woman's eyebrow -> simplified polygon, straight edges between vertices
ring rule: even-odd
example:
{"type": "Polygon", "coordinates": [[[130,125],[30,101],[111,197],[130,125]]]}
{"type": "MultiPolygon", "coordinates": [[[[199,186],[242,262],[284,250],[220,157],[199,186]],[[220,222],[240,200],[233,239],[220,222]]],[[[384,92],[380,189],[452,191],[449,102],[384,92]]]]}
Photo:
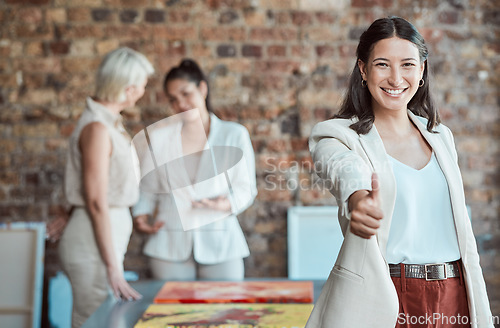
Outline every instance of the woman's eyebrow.
{"type": "MultiPolygon", "coordinates": [[[[381,57],[377,58],[376,58],[372,61],[374,62],[379,60],[384,61],[389,61],[389,59],[381,57]]],[[[405,58],[400,61],[416,61],[418,60],[412,57],[408,57],[410,58],[405,58]]]]}

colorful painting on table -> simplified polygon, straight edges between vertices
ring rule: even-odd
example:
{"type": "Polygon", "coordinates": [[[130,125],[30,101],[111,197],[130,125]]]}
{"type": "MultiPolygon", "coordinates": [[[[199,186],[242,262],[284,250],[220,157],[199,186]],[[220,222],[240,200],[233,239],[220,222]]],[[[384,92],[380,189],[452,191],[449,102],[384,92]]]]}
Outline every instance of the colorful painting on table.
{"type": "Polygon", "coordinates": [[[308,320],[314,304],[229,304],[151,304],[134,327],[136,328],[233,328],[303,328],[308,320]]]}
{"type": "Polygon", "coordinates": [[[311,303],[313,300],[313,283],[310,281],[251,281],[229,282],[198,281],[194,282],[167,282],[157,294],[153,302],[157,304],[174,303],[311,303]]]}

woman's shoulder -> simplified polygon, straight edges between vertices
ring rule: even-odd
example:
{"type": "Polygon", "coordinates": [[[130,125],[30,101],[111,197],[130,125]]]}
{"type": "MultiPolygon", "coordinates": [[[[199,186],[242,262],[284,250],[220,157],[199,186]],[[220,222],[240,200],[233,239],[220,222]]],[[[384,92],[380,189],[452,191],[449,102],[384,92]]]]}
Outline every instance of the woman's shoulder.
{"type": "Polygon", "coordinates": [[[213,115],[211,116],[214,121],[214,126],[215,133],[220,134],[238,136],[245,135],[249,135],[247,128],[238,122],[222,120],[217,117],[218,116],[213,115]]]}
{"type": "Polygon", "coordinates": [[[350,127],[354,123],[357,121],[355,118],[348,119],[340,118],[333,118],[318,123],[314,126],[311,133],[311,137],[320,136],[335,136],[340,134],[345,135],[354,136],[352,137],[358,136],[357,132],[350,127]]]}
{"type": "MultiPolygon", "coordinates": [[[[434,126],[433,130],[438,133],[452,134],[451,133],[451,131],[449,127],[442,123],[438,123],[434,126]]],[[[429,120],[427,118],[414,114],[412,115],[424,125],[427,126],[429,120]]]]}

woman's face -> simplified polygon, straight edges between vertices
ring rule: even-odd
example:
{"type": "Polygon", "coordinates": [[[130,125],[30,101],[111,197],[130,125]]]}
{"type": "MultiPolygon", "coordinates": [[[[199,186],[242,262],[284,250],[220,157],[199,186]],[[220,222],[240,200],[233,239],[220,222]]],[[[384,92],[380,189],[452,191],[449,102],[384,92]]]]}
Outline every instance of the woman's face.
{"type": "Polygon", "coordinates": [[[143,82],[138,84],[139,85],[132,85],[127,87],[126,91],[127,95],[128,107],[130,107],[134,106],[139,99],[142,98],[145,92],[145,88],[147,84],[148,80],[147,77],[143,82]]]}
{"type": "Polygon", "coordinates": [[[374,45],[367,63],[358,60],[358,65],[360,69],[362,77],[367,82],[367,86],[372,97],[372,105],[374,113],[383,110],[391,110],[393,111],[402,110],[406,111],[408,104],[419,88],[419,82],[422,78],[424,70],[424,63],[420,62],[419,52],[417,47],[410,41],[396,37],[380,40],[374,45]]]}
{"type": "Polygon", "coordinates": [[[196,108],[202,113],[206,113],[207,111],[205,100],[208,92],[207,86],[205,82],[201,81],[199,87],[193,82],[183,79],[174,79],[167,82],[165,92],[169,102],[175,112],[180,113],[196,108]]]}

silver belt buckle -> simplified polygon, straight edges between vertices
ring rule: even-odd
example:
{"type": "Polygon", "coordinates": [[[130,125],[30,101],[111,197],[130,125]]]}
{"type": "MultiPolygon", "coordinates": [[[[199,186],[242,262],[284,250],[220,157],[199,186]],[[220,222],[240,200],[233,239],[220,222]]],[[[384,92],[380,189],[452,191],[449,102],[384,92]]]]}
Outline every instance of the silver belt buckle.
{"type": "Polygon", "coordinates": [[[446,264],[444,263],[441,263],[437,264],[425,264],[425,268],[424,266],[425,272],[425,277],[426,281],[443,280],[447,279],[447,275],[446,264]],[[439,268],[437,272],[438,276],[437,278],[429,278],[429,275],[430,271],[434,268],[439,268]],[[442,268],[442,276],[439,269],[440,269],[442,268]],[[430,268],[430,270],[429,270],[428,268],[430,268]]]}

